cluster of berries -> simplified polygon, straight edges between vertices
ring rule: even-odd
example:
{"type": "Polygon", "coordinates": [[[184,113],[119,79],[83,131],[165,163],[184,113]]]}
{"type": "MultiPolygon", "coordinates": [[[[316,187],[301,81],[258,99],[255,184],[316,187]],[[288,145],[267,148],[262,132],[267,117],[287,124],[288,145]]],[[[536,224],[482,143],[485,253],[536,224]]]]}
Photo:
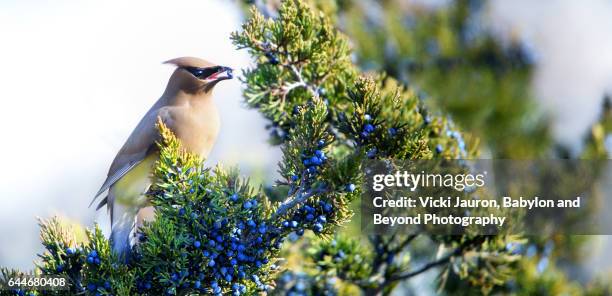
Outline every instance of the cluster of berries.
{"type": "Polygon", "coordinates": [[[391,265],[397,255],[397,253],[391,251],[389,246],[382,243],[383,242],[379,242],[375,245],[375,249],[377,253],[378,253],[380,258],[383,258],[385,262],[389,265],[391,265]]]}
{"type": "MultiPolygon", "coordinates": [[[[368,142],[369,138],[370,138],[371,134],[375,132],[377,127],[369,122],[373,119],[372,118],[369,114],[365,114],[364,119],[367,123],[363,124],[362,130],[359,135],[359,141],[361,145],[363,145],[368,142]]],[[[366,152],[366,156],[369,158],[373,158],[377,155],[377,151],[378,152],[376,148],[372,148],[366,152]]]]}
{"type": "Polygon", "coordinates": [[[321,139],[318,143],[319,149],[315,150],[313,155],[308,155],[302,154],[302,162],[306,169],[306,173],[312,176],[316,175],[318,171],[317,172],[317,167],[321,166],[326,162],[327,158],[325,153],[320,149],[325,146],[325,142],[321,139]]]}
{"type": "MultiPolygon", "coordinates": [[[[111,290],[111,284],[109,281],[105,281],[104,283],[97,284],[93,283],[89,283],[87,286],[87,290],[91,293],[97,296],[102,295],[103,295],[99,290],[102,290],[108,292],[111,290]]],[[[109,295],[111,294],[105,293],[104,295],[109,295]]]]}
{"type": "MultiPolygon", "coordinates": [[[[61,273],[68,269],[72,271],[82,269],[83,261],[80,254],[84,254],[83,248],[68,247],[64,249],[65,256],[60,256],[68,261],[57,265],[56,271],[61,273]]],[[[102,283],[87,283],[86,289],[93,295],[102,295],[101,291],[107,293],[103,295],[110,295],[111,288],[111,284],[108,280],[102,283]]],[[[101,264],[101,260],[97,251],[92,249],[87,255],[85,262],[90,265],[94,266],[98,266],[101,264]]],[[[78,290],[84,291],[84,288],[78,280],[75,284],[78,290]]]]}
{"type": "Polygon", "coordinates": [[[150,277],[146,280],[137,280],[136,283],[136,287],[138,292],[140,293],[144,293],[152,288],[152,285],[150,277]]]}
{"type": "MultiPolygon", "coordinates": [[[[69,247],[64,250],[66,256],[61,256],[62,258],[67,259],[67,257],[69,258],[74,257],[75,254],[82,251],[82,250],[80,247],[77,251],[77,249],[73,247],[69,247]]],[[[62,263],[57,265],[56,270],[58,272],[63,272],[65,268],[65,264],[62,263]]],[[[80,260],[76,260],[74,263],[77,265],[81,265],[78,261],[80,260]]]]}
{"type": "Polygon", "coordinates": [[[360,135],[363,138],[361,139],[366,139],[371,136],[369,135],[374,132],[376,128],[375,126],[369,123],[368,123],[363,126],[363,129],[360,135]]]}
{"type": "Polygon", "coordinates": [[[461,154],[463,155],[467,155],[466,145],[464,140],[461,134],[457,131],[448,130],[447,132],[447,136],[457,141],[457,145],[461,154]]]}
{"type": "Polygon", "coordinates": [[[88,264],[96,265],[100,265],[101,262],[97,252],[96,250],[92,250],[88,255],[87,259],[86,260],[88,264]]]}
{"type": "Polygon", "coordinates": [[[282,226],[286,229],[292,229],[299,236],[303,235],[306,229],[310,229],[317,233],[321,233],[333,210],[333,206],[329,203],[324,201],[320,201],[315,205],[311,205],[307,204],[294,211],[290,219],[282,222],[282,226]]]}
{"type": "MultiPolygon", "coordinates": [[[[228,206],[238,208],[240,214],[212,221],[206,219],[200,215],[196,205],[191,209],[196,210],[188,214],[184,207],[178,210],[179,219],[193,226],[191,239],[189,245],[185,247],[186,253],[191,254],[190,266],[184,269],[170,274],[170,281],[165,288],[167,295],[175,295],[178,289],[192,289],[215,295],[241,295],[247,293],[247,288],[244,284],[245,280],[254,282],[260,291],[266,291],[272,288],[268,285],[262,282],[258,276],[269,263],[270,250],[280,249],[283,241],[280,229],[269,224],[262,220],[259,210],[260,205],[255,198],[247,198],[235,193],[228,196],[228,206]]],[[[151,289],[151,282],[142,280],[136,285],[140,291],[151,289]]],[[[209,213],[212,217],[221,217],[221,214],[209,213]]]]}
{"type": "Polygon", "coordinates": [[[276,290],[279,294],[293,296],[323,295],[328,296],[334,296],[339,294],[336,288],[336,277],[328,277],[323,280],[318,279],[307,274],[308,273],[300,272],[286,271],[276,280],[277,286],[276,290]]]}
{"type": "MultiPolygon", "coordinates": [[[[378,127],[371,123],[372,119],[372,116],[368,114],[364,114],[364,121],[366,122],[363,126],[359,134],[359,138],[358,140],[359,144],[364,145],[368,142],[372,134],[376,131],[378,127]]],[[[379,152],[375,146],[366,152],[366,156],[371,159],[375,158],[379,152]]],[[[389,136],[394,137],[398,134],[398,129],[393,127],[387,129],[389,136]]]]}
{"type": "Polygon", "coordinates": [[[15,292],[14,293],[19,296],[35,296],[34,292],[27,292],[26,290],[18,289],[13,291],[15,292]]]}
{"type": "Polygon", "coordinates": [[[273,51],[272,44],[269,44],[271,43],[267,41],[260,44],[264,51],[264,54],[270,64],[275,65],[279,64],[279,61],[276,55],[273,51]]]}
{"type": "Polygon", "coordinates": [[[275,54],[272,54],[274,53],[268,51],[268,52],[265,53],[265,55],[268,60],[268,61],[271,65],[275,65],[279,64],[279,61],[275,54]]]}
{"type": "MultiPolygon", "coordinates": [[[[376,126],[370,123],[365,123],[367,124],[364,124],[361,132],[360,135],[363,140],[367,139],[376,129],[376,126]]],[[[366,114],[364,116],[365,121],[369,122],[372,119],[370,115],[366,114]]]]}

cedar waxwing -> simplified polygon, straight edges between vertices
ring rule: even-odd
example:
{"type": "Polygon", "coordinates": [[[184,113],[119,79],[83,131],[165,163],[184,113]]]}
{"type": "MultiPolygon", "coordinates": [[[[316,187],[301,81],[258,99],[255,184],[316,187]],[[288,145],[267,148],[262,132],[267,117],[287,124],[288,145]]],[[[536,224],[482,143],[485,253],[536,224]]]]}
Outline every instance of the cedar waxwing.
{"type": "Polygon", "coordinates": [[[184,57],[164,62],[177,67],[171,76],[163,94],[144,116],[129,137],[112,162],[105,181],[92,202],[100,195],[108,189],[108,194],[98,205],[97,210],[106,204],[111,217],[111,243],[114,251],[127,260],[131,246],[131,242],[137,221],[153,219],[153,210],[145,195],[152,182],[154,164],[160,155],[156,143],[161,138],[155,124],[159,118],[172,131],[181,142],[183,148],[204,158],[209,154],[216,139],[220,125],[219,116],[212,97],[212,90],[218,82],[232,78],[232,68],[219,66],[198,58],[184,57]]]}

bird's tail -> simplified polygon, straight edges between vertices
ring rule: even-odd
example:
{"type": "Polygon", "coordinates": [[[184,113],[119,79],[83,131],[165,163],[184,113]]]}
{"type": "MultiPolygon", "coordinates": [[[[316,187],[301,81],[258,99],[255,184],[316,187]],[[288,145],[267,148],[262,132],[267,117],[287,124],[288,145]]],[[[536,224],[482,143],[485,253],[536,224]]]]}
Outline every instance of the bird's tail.
{"type": "Polygon", "coordinates": [[[113,251],[118,254],[120,258],[126,262],[129,260],[131,249],[132,234],[135,227],[137,210],[135,210],[133,206],[125,206],[116,202],[112,204],[111,227],[111,231],[110,240],[113,251]]]}

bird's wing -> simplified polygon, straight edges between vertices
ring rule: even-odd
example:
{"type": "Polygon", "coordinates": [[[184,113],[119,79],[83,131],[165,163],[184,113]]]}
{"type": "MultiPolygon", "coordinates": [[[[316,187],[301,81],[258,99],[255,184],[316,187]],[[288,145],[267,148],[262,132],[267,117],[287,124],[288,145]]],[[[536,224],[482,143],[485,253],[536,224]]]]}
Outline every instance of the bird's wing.
{"type": "MultiPolygon", "coordinates": [[[[149,153],[155,149],[156,143],[160,138],[160,136],[156,126],[157,118],[160,117],[163,123],[172,130],[173,122],[172,110],[171,107],[163,107],[156,110],[150,110],[140,122],[130,135],[125,143],[116,156],[107,174],[107,178],[93,199],[89,206],[91,206],[100,195],[111,187],[116,182],[120,179],[128,172],[142,161],[149,153]]],[[[106,197],[98,204],[97,209],[98,209],[108,202],[106,197]]]]}

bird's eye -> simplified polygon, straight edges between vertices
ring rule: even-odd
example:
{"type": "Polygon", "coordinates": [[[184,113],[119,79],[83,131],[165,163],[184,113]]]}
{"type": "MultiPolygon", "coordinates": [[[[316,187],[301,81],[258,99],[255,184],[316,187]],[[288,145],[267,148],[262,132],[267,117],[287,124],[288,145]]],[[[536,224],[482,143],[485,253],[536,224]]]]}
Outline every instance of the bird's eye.
{"type": "Polygon", "coordinates": [[[210,76],[218,71],[217,67],[202,68],[192,67],[185,67],[184,69],[191,73],[191,74],[199,79],[204,79],[210,76]]]}

